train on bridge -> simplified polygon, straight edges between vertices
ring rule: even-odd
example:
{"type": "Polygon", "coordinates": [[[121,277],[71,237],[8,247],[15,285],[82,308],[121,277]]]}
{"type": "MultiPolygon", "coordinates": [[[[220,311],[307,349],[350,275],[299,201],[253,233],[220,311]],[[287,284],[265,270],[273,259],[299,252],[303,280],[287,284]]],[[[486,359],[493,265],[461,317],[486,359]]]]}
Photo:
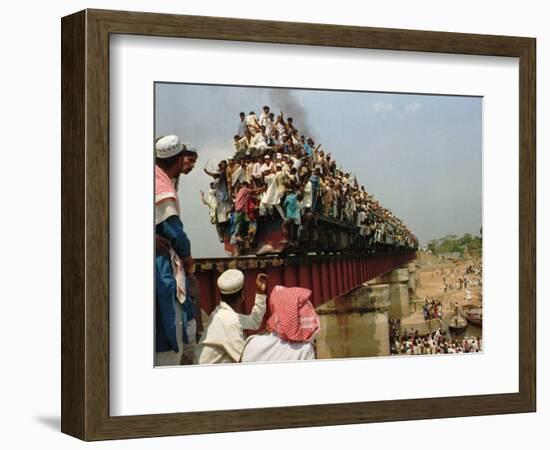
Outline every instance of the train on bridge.
{"type": "Polygon", "coordinates": [[[291,117],[285,122],[282,111],[276,121],[266,105],[258,121],[253,111],[246,117],[241,112],[242,134],[234,136],[235,152],[217,164],[217,170],[203,169],[213,179],[207,196],[203,195],[203,201],[210,209],[211,222],[216,228],[218,236],[229,256],[274,254],[291,255],[345,253],[355,254],[385,252],[392,249],[417,249],[417,240],[400,219],[382,205],[360,185],[355,175],[338,167],[330,152],[325,153],[320,144],[316,146],[311,137],[299,136],[291,117]]]}
{"type": "MultiPolygon", "coordinates": [[[[242,269],[246,278],[245,289],[254,289],[253,279],[261,271],[267,272],[271,285],[279,284],[312,288],[314,305],[318,306],[359,286],[363,283],[414,259],[418,245],[417,240],[400,219],[382,205],[359,184],[355,175],[338,167],[332,155],[314,143],[311,137],[300,136],[292,118],[285,118],[282,111],[276,118],[265,105],[263,114],[257,119],[254,112],[240,114],[239,134],[234,136],[234,152],[211,169],[206,166],[203,171],[212,178],[208,195],[203,194],[203,203],[210,208],[210,223],[216,227],[218,237],[229,257],[198,261],[196,274],[200,282],[201,299],[208,299],[203,307],[208,313],[216,303],[215,278],[220,272],[230,267],[242,269]]],[[[244,298],[253,299],[252,291],[244,298]]]]}
{"type": "MultiPolygon", "coordinates": [[[[242,242],[234,241],[234,229],[230,223],[218,225],[219,231],[223,237],[224,248],[227,254],[232,256],[251,255],[279,255],[287,257],[310,255],[353,254],[381,254],[416,249],[415,245],[409,245],[406,241],[395,238],[395,227],[391,224],[385,224],[383,231],[378,234],[375,229],[369,233],[365,233],[362,227],[343,222],[320,214],[306,213],[299,235],[294,242],[289,242],[284,229],[284,220],[279,217],[273,217],[259,218],[254,239],[242,242]]],[[[367,216],[368,225],[373,224],[376,228],[379,219],[373,212],[367,216]]],[[[247,234],[249,223],[244,225],[247,234]]]]}

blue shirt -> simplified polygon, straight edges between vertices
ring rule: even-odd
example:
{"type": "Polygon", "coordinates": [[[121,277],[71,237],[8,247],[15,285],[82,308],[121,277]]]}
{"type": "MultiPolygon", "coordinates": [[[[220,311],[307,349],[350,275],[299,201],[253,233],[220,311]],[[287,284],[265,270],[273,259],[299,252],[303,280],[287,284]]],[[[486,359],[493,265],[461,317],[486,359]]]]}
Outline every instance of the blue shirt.
{"type": "Polygon", "coordinates": [[[284,202],[285,214],[286,218],[291,219],[300,220],[300,212],[298,206],[297,198],[296,194],[292,193],[287,195],[284,202]]]}

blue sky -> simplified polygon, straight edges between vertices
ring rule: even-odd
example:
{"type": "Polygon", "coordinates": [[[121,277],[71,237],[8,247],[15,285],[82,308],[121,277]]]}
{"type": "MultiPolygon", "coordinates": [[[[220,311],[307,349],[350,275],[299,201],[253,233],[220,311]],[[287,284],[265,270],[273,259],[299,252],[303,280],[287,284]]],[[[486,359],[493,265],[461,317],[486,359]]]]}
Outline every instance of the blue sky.
{"type": "Polygon", "coordinates": [[[209,159],[209,167],[233,153],[232,138],[237,130],[240,111],[254,111],[259,115],[264,104],[269,105],[276,114],[281,108],[287,117],[292,115],[296,127],[329,151],[345,171],[353,172],[364,187],[403,220],[424,245],[431,239],[450,233],[461,235],[465,233],[479,234],[482,220],[482,98],[475,97],[290,89],[156,83],[155,88],[155,136],[174,134],[198,147],[199,159],[195,170],[180,180],[180,197],[184,225],[191,239],[194,257],[224,256],[223,249],[217,241],[215,230],[208,222],[208,209],[200,202],[200,190],[207,191],[210,179],[202,170],[209,159]]]}

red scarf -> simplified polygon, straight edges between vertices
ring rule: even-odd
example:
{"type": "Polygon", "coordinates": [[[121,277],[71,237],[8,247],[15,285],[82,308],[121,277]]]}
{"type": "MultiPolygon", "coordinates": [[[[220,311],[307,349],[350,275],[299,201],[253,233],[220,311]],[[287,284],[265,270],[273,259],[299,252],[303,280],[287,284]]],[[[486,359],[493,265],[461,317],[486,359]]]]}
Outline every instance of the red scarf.
{"type": "Polygon", "coordinates": [[[308,342],[313,339],[320,328],[320,322],[318,317],[310,300],[312,294],[311,290],[298,287],[289,288],[281,286],[275,286],[270,296],[269,303],[270,316],[267,322],[267,326],[285,341],[294,342],[308,342]]]}

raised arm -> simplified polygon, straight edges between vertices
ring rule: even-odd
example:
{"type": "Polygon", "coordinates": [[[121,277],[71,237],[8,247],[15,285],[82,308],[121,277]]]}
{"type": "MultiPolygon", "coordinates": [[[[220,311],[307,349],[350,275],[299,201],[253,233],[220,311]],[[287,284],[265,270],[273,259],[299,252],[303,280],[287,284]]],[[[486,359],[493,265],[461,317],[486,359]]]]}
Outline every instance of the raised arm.
{"type": "Polygon", "coordinates": [[[216,174],[213,172],[208,171],[206,167],[203,169],[206,174],[214,178],[215,178],[216,174]]]}
{"type": "Polygon", "coordinates": [[[267,297],[266,293],[268,276],[265,274],[260,273],[256,279],[256,292],[254,305],[250,314],[248,315],[239,314],[239,320],[243,329],[252,330],[257,330],[261,325],[266,309],[266,301],[267,297]]]}

